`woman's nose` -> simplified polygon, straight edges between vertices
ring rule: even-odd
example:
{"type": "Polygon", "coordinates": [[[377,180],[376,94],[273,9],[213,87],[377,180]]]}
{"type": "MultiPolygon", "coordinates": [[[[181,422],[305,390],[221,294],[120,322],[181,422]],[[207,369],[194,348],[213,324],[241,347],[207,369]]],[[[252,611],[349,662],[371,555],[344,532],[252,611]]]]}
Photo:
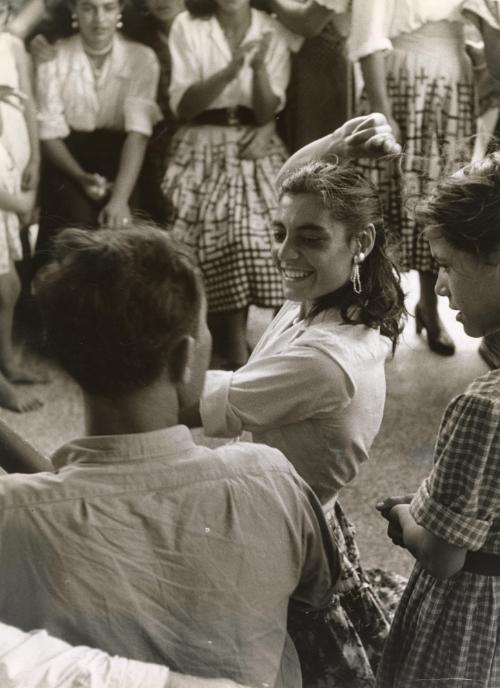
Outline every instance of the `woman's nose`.
{"type": "Polygon", "coordinates": [[[449,291],[448,287],[447,276],[443,269],[440,268],[436,282],[435,287],[435,293],[439,296],[449,296],[449,291]]]}
{"type": "Polygon", "coordinates": [[[290,239],[286,239],[278,248],[278,256],[281,262],[285,262],[288,260],[295,260],[298,256],[298,252],[292,241],[290,239]]]}

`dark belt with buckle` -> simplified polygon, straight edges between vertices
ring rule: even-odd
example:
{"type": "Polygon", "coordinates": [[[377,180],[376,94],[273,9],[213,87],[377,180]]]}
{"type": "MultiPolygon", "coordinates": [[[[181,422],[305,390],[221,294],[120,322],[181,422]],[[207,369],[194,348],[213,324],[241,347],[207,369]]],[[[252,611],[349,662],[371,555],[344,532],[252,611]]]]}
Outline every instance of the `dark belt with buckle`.
{"type": "Polygon", "coordinates": [[[255,115],[253,110],[244,106],[212,109],[204,110],[188,123],[195,125],[230,126],[256,126],[256,122],[255,115]]]}
{"type": "Polygon", "coordinates": [[[465,563],[461,570],[482,575],[500,577],[500,555],[479,551],[468,551],[466,556],[465,563]]]}

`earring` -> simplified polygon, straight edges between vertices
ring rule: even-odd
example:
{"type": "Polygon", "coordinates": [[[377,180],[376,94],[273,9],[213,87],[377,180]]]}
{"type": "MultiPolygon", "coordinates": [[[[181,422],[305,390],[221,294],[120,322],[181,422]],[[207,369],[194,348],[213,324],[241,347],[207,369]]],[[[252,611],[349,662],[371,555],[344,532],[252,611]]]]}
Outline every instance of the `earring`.
{"type": "Polygon", "coordinates": [[[117,18],[117,22],[116,26],[119,30],[120,29],[123,27],[122,14],[120,13],[117,18]]]}
{"type": "Polygon", "coordinates": [[[350,279],[352,283],[353,287],[353,291],[357,294],[361,294],[362,288],[360,277],[360,271],[359,266],[365,259],[365,254],[362,252],[360,252],[354,256],[353,261],[352,269],[350,279]]]}
{"type": "Polygon", "coordinates": [[[78,22],[78,18],[76,14],[74,12],[71,17],[71,26],[73,29],[77,29],[79,25],[78,22]]]}

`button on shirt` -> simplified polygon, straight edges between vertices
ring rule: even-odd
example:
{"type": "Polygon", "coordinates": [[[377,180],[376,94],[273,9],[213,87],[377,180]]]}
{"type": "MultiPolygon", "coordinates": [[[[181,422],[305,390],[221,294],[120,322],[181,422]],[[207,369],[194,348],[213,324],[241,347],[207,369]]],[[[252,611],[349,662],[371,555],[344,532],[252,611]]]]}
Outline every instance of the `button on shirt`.
{"type": "Polygon", "coordinates": [[[300,672],[295,652],[286,634],[287,607],[290,595],[299,603],[321,607],[328,603],[336,574],[336,556],[316,497],[277,450],[248,443],[233,443],[214,450],[195,445],[187,428],[181,426],[144,434],[84,438],[64,446],[54,455],[55,474],[11,475],[0,479],[0,619],[24,630],[42,628],[74,645],[91,645],[110,653],[169,666],[173,670],[205,677],[226,677],[253,686],[301,686],[300,672]]]}

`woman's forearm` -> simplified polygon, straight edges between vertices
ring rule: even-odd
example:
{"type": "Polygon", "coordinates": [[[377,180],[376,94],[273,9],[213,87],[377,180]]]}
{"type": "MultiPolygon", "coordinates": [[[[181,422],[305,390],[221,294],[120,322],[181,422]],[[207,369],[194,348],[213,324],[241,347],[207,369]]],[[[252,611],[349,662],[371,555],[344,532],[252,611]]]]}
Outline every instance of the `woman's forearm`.
{"type": "Polygon", "coordinates": [[[377,112],[384,114],[387,118],[391,117],[392,111],[390,101],[387,93],[386,82],[385,57],[383,51],[377,51],[361,59],[360,64],[363,76],[365,89],[371,110],[377,112]]]}
{"type": "Polygon", "coordinates": [[[40,453],[7,425],[4,421],[0,420],[0,467],[4,469],[7,473],[33,473],[43,471],[54,471],[53,467],[50,461],[40,453]]]}
{"type": "Polygon", "coordinates": [[[119,200],[127,204],[136,183],[143,164],[144,158],[149,137],[143,134],[136,132],[129,132],[124,142],[120,158],[117,177],[116,177],[111,195],[111,200],[119,200]]]}
{"type": "Polygon", "coordinates": [[[265,65],[260,65],[253,69],[253,107],[256,119],[258,125],[263,125],[270,121],[273,117],[280,101],[271,89],[269,78],[265,65]]]}
{"type": "Polygon", "coordinates": [[[391,511],[389,520],[397,522],[401,528],[404,547],[434,576],[439,579],[446,579],[461,570],[464,565],[467,549],[457,547],[436,536],[416,522],[410,512],[410,506],[406,504],[401,504],[394,507],[391,511]]]}
{"type": "Polygon", "coordinates": [[[3,189],[0,189],[0,210],[17,214],[24,212],[24,208],[22,204],[20,196],[14,194],[7,191],[3,189]]]}
{"type": "Polygon", "coordinates": [[[189,121],[208,108],[217,97],[222,93],[225,88],[235,76],[228,67],[218,72],[207,79],[196,83],[189,87],[184,94],[178,106],[178,115],[181,120],[185,121],[189,121]]]}
{"type": "Polygon", "coordinates": [[[86,174],[84,170],[73,156],[62,139],[49,139],[41,142],[42,150],[45,156],[59,169],[65,174],[76,182],[80,182],[86,174]]]}

